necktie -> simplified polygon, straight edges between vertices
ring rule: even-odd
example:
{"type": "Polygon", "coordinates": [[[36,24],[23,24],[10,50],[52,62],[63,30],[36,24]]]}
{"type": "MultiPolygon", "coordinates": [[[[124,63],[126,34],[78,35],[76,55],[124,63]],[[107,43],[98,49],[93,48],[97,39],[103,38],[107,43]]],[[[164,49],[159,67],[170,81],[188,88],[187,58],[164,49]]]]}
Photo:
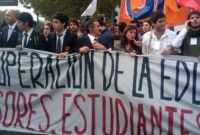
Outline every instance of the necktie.
{"type": "Polygon", "coordinates": [[[61,51],[61,47],[62,49],[61,44],[61,39],[60,39],[63,34],[57,34],[58,36],[57,44],[56,49],[56,53],[60,53],[61,51]]]}
{"type": "Polygon", "coordinates": [[[9,40],[12,33],[13,28],[11,27],[9,27],[7,39],[7,42],[9,40]]]}
{"type": "Polygon", "coordinates": [[[28,34],[26,32],[24,35],[24,40],[23,44],[24,42],[24,47],[27,47],[27,42],[28,34]]]}
{"type": "Polygon", "coordinates": [[[95,37],[94,39],[94,43],[97,43],[98,41],[98,37],[95,37]]]}

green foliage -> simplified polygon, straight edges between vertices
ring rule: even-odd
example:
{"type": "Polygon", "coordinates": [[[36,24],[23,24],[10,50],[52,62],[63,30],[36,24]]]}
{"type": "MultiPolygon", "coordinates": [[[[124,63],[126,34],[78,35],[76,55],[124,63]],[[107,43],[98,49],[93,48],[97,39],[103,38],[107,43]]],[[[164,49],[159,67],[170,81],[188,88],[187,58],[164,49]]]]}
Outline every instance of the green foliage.
{"type": "MultiPolygon", "coordinates": [[[[20,0],[20,1],[25,7],[30,8],[32,7],[34,9],[35,13],[40,15],[46,18],[47,19],[51,19],[56,12],[62,12],[69,16],[70,17],[80,17],[80,16],[84,10],[85,10],[92,0],[20,0]]],[[[119,4],[119,0],[98,0],[98,5],[96,14],[103,14],[107,17],[114,17],[115,12],[114,10],[116,5],[119,4]]]]}
{"type": "Polygon", "coordinates": [[[4,20],[5,12],[6,11],[1,11],[0,9],[0,23],[4,20]]]}

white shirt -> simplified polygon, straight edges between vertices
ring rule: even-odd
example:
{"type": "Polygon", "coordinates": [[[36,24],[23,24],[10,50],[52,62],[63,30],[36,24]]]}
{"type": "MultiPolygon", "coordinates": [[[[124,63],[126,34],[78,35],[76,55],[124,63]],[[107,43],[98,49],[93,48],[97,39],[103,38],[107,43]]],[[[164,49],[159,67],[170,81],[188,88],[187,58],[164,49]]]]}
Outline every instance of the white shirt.
{"type": "MultiPolygon", "coordinates": [[[[56,38],[57,42],[55,43],[58,43],[59,36],[58,35],[58,34],[62,34],[62,36],[60,36],[61,44],[61,51],[63,47],[64,38],[67,30],[66,29],[61,33],[57,33],[56,31],[56,36],[57,40],[56,38]]],[[[57,45],[58,44],[56,44],[56,45],[57,45]]]]}
{"type": "Polygon", "coordinates": [[[179,34],[172,40],[172,46],[175,48],[180,48],[182,44],[183,40],[186,35],[188,31],[188,29],[187,28],[183,28],[179,34]]]}
{"type": "Polygon", "coordinates": [[[17,22],[12,25],[8,25],[9,27],[8,31],[7,42],[9,40],[11,35],[12,35],[12,33],[16,26],[17,22]]]}
{"type": "MultiPolygon", "coordinates": [[[[26,44],[27,45],[30,39],[31,41],[32,39],[31,40],[30,37],[33,31],[33,28],[32,28],[28,31],[27,36],[28,34],[26,44]]],[[[23,32],[22,43],[22,47],[24,47],[24,43],[25,35],[26,32],[23,32]]]]}
{"type": "Polygon", "coordinates": [[[94,35],[88,34],[90,40],[92,44],[96,43],[98,41],[94,40],[98,38],[93,36],[94,35]]]}
{"type": "Polygon", "coordinates": [[[166,48],[167,47],[172,47],[172,40],[175,38],[176,34],[176,33],[168,29],[165,29],[165,31],[163,35],[162,35],[160,39],[158,39],[154,32],[155,31],[150,31],[144,34],[143,37],[142,46],[142,50],[143,54],[147,54],[146,53],[147,46],[149,46],[148,53],[151,54],[160,54],[162,50],[166,48]]]}

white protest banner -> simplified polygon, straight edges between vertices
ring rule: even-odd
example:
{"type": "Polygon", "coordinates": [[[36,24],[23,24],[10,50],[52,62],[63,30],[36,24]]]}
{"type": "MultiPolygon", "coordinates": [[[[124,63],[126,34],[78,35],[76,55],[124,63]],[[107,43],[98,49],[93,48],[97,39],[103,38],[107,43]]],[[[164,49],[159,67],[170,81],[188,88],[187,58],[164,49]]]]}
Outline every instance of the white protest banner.
{"type": "Polygon", "coordinates": [[[91,16],[96,12],[97,4],[97,0],[92,0],[92,1],[87,8],[81,15],[81,17],[86,16],[91,16]]]}
{"type": "Polygon", "coordinates": [[[176,135],[191,134],[200,134],[200,66],[198,60],[193,61],[183,58],[179,60],[175,58],[151,57],[144,56],[132,57],[126,54],[117,52],[96,52],[92,51],[85,55],[74,54],[64,59],[57,59],[55,54],[47,53],[35,50],[15,51],[11,49],[0,49],[0,130],[4,130],[20,132],[54,134],[76,134],[99,135],[105,134],[114,135],[126,135],[143,134],[147,135],[172,134],[176,135]]]}

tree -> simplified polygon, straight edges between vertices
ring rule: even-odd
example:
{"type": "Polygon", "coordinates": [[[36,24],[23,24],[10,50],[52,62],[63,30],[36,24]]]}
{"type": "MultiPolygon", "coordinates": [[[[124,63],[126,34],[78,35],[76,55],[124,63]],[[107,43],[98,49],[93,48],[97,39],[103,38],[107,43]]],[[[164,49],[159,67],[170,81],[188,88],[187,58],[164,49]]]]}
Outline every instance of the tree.
{"type": "MultiPolygon", "coordinates": [[[[87,7],[90,4],[91,0],[20,0],[20,1],[25,7],[29,8],[33,8],[35,13],[44,17],[47,19],[51,19],[56,12],[62,12],[69,16],[70,17],[80,17],[80,16],[82,13],[87,7]]],[[[103,14],[107,17],[113,17],[115,11],[114,10],[116,5],[119,4],[119,0],[99,0],[96,14],[103,14]]]]}

